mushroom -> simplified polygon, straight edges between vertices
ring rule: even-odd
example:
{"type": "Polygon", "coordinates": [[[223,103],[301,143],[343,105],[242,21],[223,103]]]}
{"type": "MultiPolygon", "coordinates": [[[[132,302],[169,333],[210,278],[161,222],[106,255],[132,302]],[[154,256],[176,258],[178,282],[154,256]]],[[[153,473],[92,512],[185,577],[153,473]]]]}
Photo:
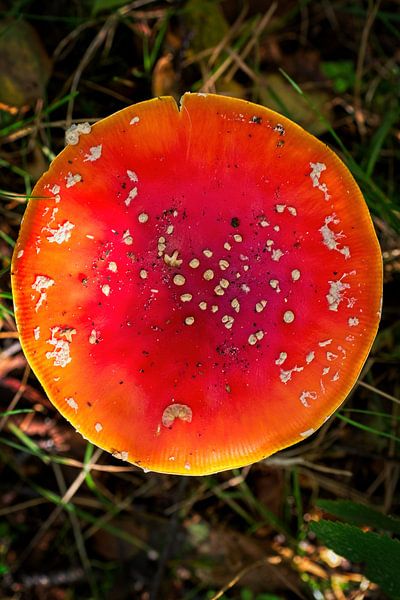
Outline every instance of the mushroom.
{"type": "Polygon", "coordinates": [[[131,106],[93,125],[75,127],[67,145],[36,185],[32,195],[43,199],[29,201],[13,258],[12,279],[17,323],[25,355],[53,403],[83,436],[122,459],[152,471],[193,475],[211,473],[255,462],[310,435],[338,408],[355,383],[372,344],[379,322],[382,284],[381,257],[373,226],[361,193],[346,167],[330,149],[280,114],[246,101],[209,94],[184,94],[180,108],[167,96],[131,106]]]}

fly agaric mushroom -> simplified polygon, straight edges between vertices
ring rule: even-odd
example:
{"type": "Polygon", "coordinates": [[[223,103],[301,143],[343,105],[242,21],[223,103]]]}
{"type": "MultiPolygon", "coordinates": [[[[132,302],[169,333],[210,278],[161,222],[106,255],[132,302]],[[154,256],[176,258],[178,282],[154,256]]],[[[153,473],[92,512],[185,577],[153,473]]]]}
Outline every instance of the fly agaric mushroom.
{"type": "Polygon", "coordinates": [[[70,144],[54,161],[32,191],[37,198],[29,202],[14,255],[12,278],[17,322],[24,353],[53,403],[83,436],[122,459],[154,471],[198,476],[255,462],[310,435],[337,409],[353,386],[373,342],[379,320],[382,282],[380,251],[366,204],[349,171],[331,150],[289,120],[268,109],[240,100],[213,95],[185,94],[179,109],[172,98],[159,98],[128,107],[91,127],[79,125],[69,135],[70,144]]]}

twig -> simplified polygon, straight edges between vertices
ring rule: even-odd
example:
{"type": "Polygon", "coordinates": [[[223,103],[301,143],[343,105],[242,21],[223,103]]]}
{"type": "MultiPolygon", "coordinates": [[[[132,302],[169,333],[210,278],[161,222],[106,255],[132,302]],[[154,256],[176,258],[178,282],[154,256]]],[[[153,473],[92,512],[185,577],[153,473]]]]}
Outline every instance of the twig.
{"type": "Polygon", "coordinates": [[[397,398],[373,386],[364,382],[359,380],[358,382],[357,382],[359,386],[363,387],[381,396],[397,404],[400,404],[400,399],[397,398]]]}

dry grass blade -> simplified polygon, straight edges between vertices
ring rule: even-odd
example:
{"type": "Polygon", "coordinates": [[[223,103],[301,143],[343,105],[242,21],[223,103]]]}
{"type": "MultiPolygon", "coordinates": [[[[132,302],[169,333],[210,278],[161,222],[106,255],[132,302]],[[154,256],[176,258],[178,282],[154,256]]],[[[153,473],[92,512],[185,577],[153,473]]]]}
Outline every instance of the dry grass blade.
{"type": "Polygon", "coordinates": [[[378,0],[374,5],[372,0],[368,1],[369,9],[368,16],[362,33],[357,60],[354,88],[354,115],[361,137],[365,137],[366,133],[365,118],[363,112],[361,100],[361,88],[363,77],[363,73],[367,49],[368,39],[374,22],[378,12],[382,0],[378,0]]]}
{"type": "Polygon", "coordinates": [[[65,505],[69,503],[72,499],[85,480],[92,467],[100,457],[103,451],[99,448],[95,450],[95,451],[91,459],[84,467],[64,494],[59,505],[55,508],[23,551],[16,562],[13,566],[14,571],[18,570],[35,548],[43,536],[52,525],[60,514],[64,509],[65,505]]]}
{"type": "Polygon", "coordinates": [[[223,595],[237,585],[246,575],[252,571],[262,568],[266,569],[270,571],[274,570],[274,576],[281,579],[284,589],[289,589],[296,594],[296,597],[302,600],[307,600],[299,587],[295,587],[279,573],[279,566],[269,562],[268,557],[257,561],[252,564],[245,567],[233,578],[214,595],[209,600],[218,600],[223,597],[223,595]]]}
{"type": "MultiPolygon", "coordinates": [[[[29,376],[31,370],[29,365],[27,364],[24,371],[20,386],[18,390],[12,399],[5,412],[8,413],[15,409],[25,390],[29,376]]],[[[8,421],[9,416],[4,416],[0,421],[0,433],[8,421]]]]}

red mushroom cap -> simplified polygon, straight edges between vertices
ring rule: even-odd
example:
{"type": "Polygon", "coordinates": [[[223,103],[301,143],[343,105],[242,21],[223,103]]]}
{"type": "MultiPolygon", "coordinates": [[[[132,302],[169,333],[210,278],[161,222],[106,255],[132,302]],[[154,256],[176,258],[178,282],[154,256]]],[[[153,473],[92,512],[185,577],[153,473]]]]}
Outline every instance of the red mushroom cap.
{"type": "Polygon", "coordinates": [[[131,106],[90,127],[81,124],[69,132],[70,145],[57,157],[35,187],[32,195],[46,198],[29,201],[13,261],[13,285],[17,322],[26,356],[53,403],[85,437],[123,459],[150,470],[182,474],[204,474],[249,464],[308,436],[336,410],[354,384],[369,351],[378,326],[382,284],[380,251],[366,204],[348,169],[330,149],[286,118],[263,107],[240,100],[212,95],[186,94],[179,109],[172,98],[160,98],[131,106]]]}

